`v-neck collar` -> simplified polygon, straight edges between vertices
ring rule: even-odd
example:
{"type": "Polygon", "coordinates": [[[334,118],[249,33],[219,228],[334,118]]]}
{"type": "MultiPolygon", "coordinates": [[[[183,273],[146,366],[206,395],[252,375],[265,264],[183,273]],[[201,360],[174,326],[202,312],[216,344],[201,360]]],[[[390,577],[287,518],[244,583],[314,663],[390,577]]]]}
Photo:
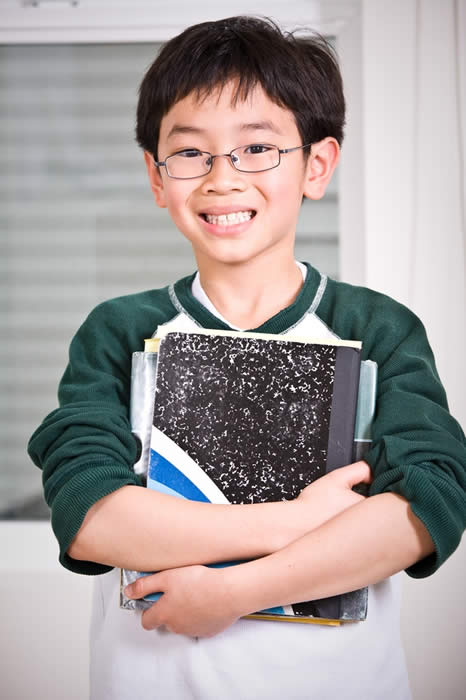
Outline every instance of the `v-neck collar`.
{"type": "MultiPolygon", "coordinates": [[[[305,263],[307,268],[306,279],[295,301],[290,305],[280,311],[258,327],[247,330],[256,332],[280,334],[286,332],[300,321],[305,314],[316,307],[316,302],[322,289],[322,283],[324,279],[320,273],[308,263],[305,263]]],[[[172,302],[180,313],[184,313],[201,327],[217,330],[232,330],[230,326],[222,321],[207,309],[193,296],[191,288],[195,273],[180,280],[170,287],[169,291],[172,302]]]]}

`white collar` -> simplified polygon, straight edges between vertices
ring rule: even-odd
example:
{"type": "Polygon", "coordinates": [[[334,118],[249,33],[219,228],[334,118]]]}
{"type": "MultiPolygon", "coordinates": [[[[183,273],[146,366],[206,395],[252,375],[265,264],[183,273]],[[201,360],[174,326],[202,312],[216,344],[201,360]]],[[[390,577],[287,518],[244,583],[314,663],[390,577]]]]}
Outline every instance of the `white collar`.
{"type": "MultiPolygon", "coordinates": [[[[233,329],[240,331],[245,329],[239,328],[226,320],[213,304],[205,292],[201,284],[199,272],[197,271],[192,284],[192,294],[208,311],[224,323],[233,329]]],[[[307,273],[307,269],[305,265],[299,261],[295,261],[302,274],[303,282],[305,281],[307,273]]]]}

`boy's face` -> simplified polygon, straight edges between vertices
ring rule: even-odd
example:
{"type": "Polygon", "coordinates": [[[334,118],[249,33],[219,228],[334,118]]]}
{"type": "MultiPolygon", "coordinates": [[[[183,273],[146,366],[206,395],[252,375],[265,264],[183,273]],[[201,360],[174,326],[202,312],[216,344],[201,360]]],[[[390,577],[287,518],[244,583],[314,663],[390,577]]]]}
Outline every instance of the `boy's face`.
{"type": "MultiPolygon", "coordinates": [[[[169,178],[163,165],[159,170],[155,167],[149,154],[145,154],[150,180],[157,204],[168,209],[172,219],[181,232],[192,244],[198,265],[212,263],[236,264],[245,263],[264,255],[288,255],[292,253],[297,220],[303,195],[319,198],[323,193],[331,172],[322,188],[322,182],[316,190],[313,175],[313,157],[304,159],[302,149],[282,155],[279,167],[264,172],[248,173],[237,171],[228,157],[215,158],[210,173],[194,179],[184,180],[169,178]],[[220,216],[241,212],[228,223],[220,216]]],[[[250,144],[270,144],[282,148],[291,148],[302,144],[293,113],[273,103],[258,85],[246,100],[232,104],[232,96],[235,86],[231,84],[201,101],[192,94],[176,103],[162,120],[158,149],[158,159],[163,162],[168,156],[186,149],[196,149],[214,154],[229,153],[232,149],[250,144]]]]}

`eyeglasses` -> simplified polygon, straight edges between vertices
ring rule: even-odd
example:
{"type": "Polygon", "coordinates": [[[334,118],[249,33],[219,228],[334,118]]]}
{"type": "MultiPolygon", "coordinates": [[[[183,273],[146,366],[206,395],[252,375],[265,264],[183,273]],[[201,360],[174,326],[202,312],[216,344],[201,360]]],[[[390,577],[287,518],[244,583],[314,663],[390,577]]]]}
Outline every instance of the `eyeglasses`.
{"type": "Polygon", "coordinates": [[[312,146],[309,144],[286,149],[280,149],[275,146],[267,144],[250,144],[233,149],[230,153],[218,154],[213,154],[195,149],[186,149],[169,156],[163,161],[154,161],[154,165],[158,167],[164,166],[169,177],[176,179],[192,179],[204,176],[210,172],[215,158],[222,157],[228,157],[236,170],[247,173],[263,172],[278,167],[281,161],[281,155],[312,146]]]}

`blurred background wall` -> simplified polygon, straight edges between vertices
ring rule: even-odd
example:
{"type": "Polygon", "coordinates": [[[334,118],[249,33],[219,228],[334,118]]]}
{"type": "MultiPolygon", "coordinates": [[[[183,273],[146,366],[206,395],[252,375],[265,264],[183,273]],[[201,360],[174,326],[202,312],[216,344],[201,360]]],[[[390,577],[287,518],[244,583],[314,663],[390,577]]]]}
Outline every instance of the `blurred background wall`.
{"type": "MultiPolygon", "coordinates": [[[[4,0],[0,3],[0,313],[2,341],[0,352],[0,431],[2,463],[0,475],[0,542],[6,556],[0,564],[3,620],[2,683],[9,699],[31,697],[40,691],[52,698],[84,698],[87,694],[87,623],[92,581],[61,570],[41,494],[40,475],[25,455],[26,440],[44,415],[56,406],[56,387],[65,365],[69,340],[92,307],[105,298],[165,284],[195,269],[190,247],[153,202],[141,154],[134,141],[134,116],[138,85],[159,44],[191,23],[241,13],[267,14],[288,28],[310,26],[331,38],[340,56],[348,104],[348,123],[340,167],[323,201],[304,203],[298,229],[296,254],[331,276],[370,286],[393,296],[418,312],[427,328],[454,415],[466,424],[464,385],[464,318],[466,7],[464,0],[330,1],[296,1],[289,10],[284,2],[143,2],[20,2],[4,0]]],[[[453,700],[464,697],[465,616],[462,607],[466,555],[464,545],[433,578],[420,582],[405,578],[402,626],[415,700],[440,696],[453,700]]]]}

